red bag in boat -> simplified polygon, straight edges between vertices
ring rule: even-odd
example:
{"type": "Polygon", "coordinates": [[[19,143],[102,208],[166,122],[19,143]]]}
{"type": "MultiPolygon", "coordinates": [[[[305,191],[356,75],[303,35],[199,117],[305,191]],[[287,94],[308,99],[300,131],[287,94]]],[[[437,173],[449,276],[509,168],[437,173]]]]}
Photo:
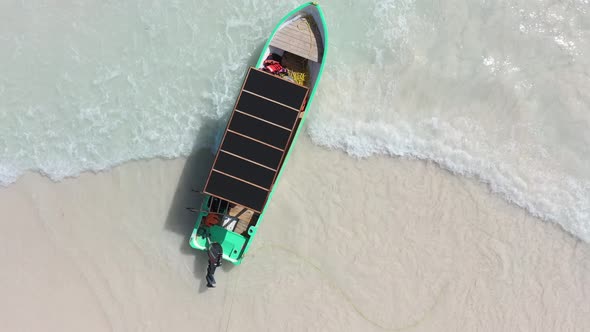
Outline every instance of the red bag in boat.
{"type": "Polygon", "coordinates": [[[277,61],[273,60],[268,60],[264,61],[264,68],[270,72],[273,73],[282,72],[285,70],[283,66],[277,61]]]}

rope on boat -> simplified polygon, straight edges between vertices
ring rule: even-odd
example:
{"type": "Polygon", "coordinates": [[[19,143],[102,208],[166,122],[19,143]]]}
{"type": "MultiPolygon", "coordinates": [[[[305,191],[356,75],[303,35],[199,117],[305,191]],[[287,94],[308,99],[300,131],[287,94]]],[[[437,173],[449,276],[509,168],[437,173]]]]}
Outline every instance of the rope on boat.
{"type": "Polygon", "coordinates": [[[305,84],[307,77],[306,73],[304,72],[296,72],[292,70],[287,68],[288,74],[295,82],[296,83],[300,85],[305,85],[305,84]]]}
{"type": "MultiPolygon", "coordinates": [[[[312,36],[314,31],[312,25],[308,22],[310,22],[308,18],[310,16],[304,16],[299,20],[304,20],[311,34],[309,36],[310,41],[309,42],[309,46],[308,55],[311,50],[313,46],[313,40],[312,36]]],[[[300,27],[300,21],[297,25],[297,28],[300,30],[304,30],[304,28],[300,27]]],[[[314,25],[315,27],[315,24],[314,25]]]]}

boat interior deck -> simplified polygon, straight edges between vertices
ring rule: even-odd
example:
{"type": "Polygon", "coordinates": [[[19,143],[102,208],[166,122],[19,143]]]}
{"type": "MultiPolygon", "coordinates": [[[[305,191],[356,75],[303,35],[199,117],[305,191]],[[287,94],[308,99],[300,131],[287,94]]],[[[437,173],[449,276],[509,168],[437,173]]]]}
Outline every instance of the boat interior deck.
{"type": "Polygon", "coordinates": [[[270,46],[275,47],[318,63],[322,57],[323,50],[321,41],[322,39],[315,22],[311,16],[305,15],[299,15],[286,23],[275,35],[270,44],[270,46]]]}
{"type": "Polygon", "coordinates": [[[264,62],[249,71],[231,116],[206,184],[204,191],[215,200],[221,200],[227,204],[222,213],[226,214],[221,227],[242,235],[246,234],[248,227],[255,224],[266,202],[302,117],[306,104],[309,91],[314,87],[324,57],[323,38],[324,29],[317,26],[318,14],[309,8],[296,14],[283,23],[274,35],[263,55],[264,62]]]}

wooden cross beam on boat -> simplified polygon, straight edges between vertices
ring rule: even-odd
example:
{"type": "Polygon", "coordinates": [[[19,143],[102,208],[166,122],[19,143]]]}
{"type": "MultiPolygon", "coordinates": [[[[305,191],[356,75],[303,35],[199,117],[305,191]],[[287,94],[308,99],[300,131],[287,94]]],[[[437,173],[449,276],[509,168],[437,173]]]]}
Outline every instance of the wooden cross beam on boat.
{"type": "Polygon", "coordinates": [[[260,70],[254,68],[250,68],[231,116],[215,160],[204,189],[204,193],[251,209],[260,213],[266,202],[284,158],[299,116],[304,106],[309,89],[260,70]]]}

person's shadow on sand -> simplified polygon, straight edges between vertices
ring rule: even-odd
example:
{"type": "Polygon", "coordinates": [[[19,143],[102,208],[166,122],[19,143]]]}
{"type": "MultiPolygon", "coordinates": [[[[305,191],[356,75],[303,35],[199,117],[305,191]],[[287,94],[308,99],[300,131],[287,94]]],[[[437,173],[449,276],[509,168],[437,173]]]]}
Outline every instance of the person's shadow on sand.
{"type": "MultiPolygon", "coordinates": [[[[201,148],[195,148],[188,158],[181,174],[165,224],[165,229],[181,234],[184,238],[180,245],[180,252],[184,255],[195,256],[195,260],[193,274],[200,283],[200,292],[207,290],[205,277],[208,261],[207,253],[191,248],[188,241],[189,237],[193,230],[197,215],[187,210],[186,208],[199,208],[202,202],[203,195],[192,190],[202,191],[215,157],[212,147],[215,143],[215,137],[219,132],[224,130],[228,119],[225,117],[219,120],[206,120],[201,128],[195,141],[201,148]]],[[[251,65],[255,65],[264,45],[262,42],[247,62],[251,65]]],[[[234,266],[231,262],[224,261],[220,268],[225,272],[229,272],[234,266]]],[[[240,91],[236,89],[235,94],[236,99],[240,91]]],[[[244,76],[248,66],[244,66],[244,76]]],[[[241,80],[245,77],[236,77],[237,80],[241,80]]]]}
{"type": "MultiPolygon", "coordinates": [[[[204,126],[199,133],[197,142],[210,142],[209,147],[195,149],[188,157],[179,180],[165,224],[165,229],[179,234],[184,237],[180,244],[180,252],[185,255],[195,256],[193,273],[195,278],[200,281],[200,292],[207,290],[205,277],[208,260],[207,253],[193,249],[189,244],[189,237],[193,230],[197,216],[196,214],[187,210],[187,208],[199,208],[204,197],[202,194],[195,192],[203,189],[215,156],[210,146],[213,144],[213,138],[217,130],[223,130],[225,125],[225,119],[222,119],[220,123],[215,123],[212,119],[210,124],[204,126]]],[[[221,267],[225,272],[233,267],[233,263],[225,262],[221,267]]]]}

